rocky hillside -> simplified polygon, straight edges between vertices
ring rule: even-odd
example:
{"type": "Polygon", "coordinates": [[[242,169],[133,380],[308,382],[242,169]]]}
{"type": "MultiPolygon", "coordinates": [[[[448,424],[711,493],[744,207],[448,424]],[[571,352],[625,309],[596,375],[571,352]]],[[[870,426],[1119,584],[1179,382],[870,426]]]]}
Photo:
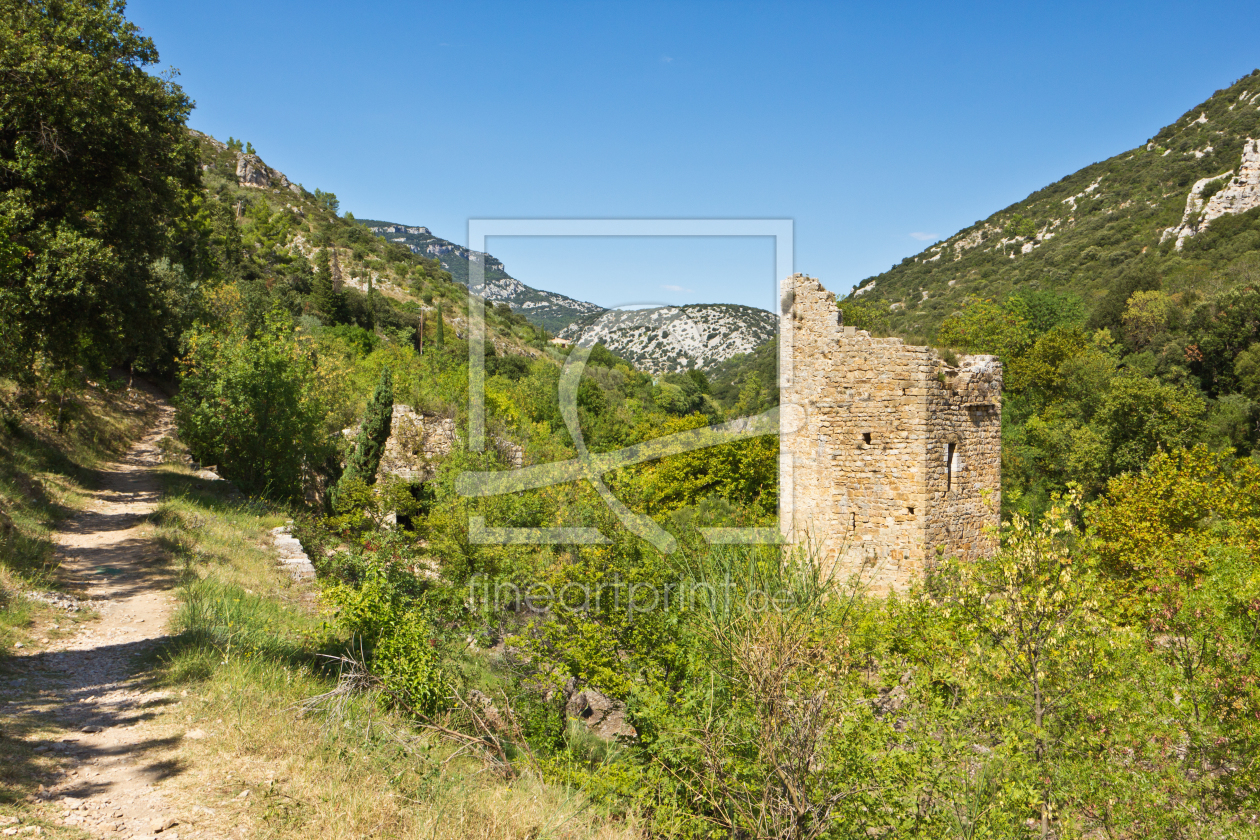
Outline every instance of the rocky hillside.
{"type": "Polygon", "coordinates": [[[561,337],[585,346],[602,343],[615,354],[630,361],[643,370],[658,374],[691,369],[707,370],[737,355],[748,353],[776,335],[777,321],[771,312],[746,306],[726,304],[698,304],[685,306],[623,311],[609,311],[583,318],[560,333],[561,337]]]}
{"type": "Polygon", "coordinates": [[[581,317],[603,312],[603,308],[595,304],[527,286],[509,275],[502,262],[488,254],[476,253],[462,246],[434,236],[428,228],[376,220],[359,220],[377,235],[405,246],[414,253],[438,259],[457,282],[468,285],[469,261],[485,259],[486,300],[508,303],[514,311],[520,312],[531,322],[553,333],[560,331],[581,317]]]}
{"type": "MultiPolygon", "coordinates": [[[[278,298],[294,314],[308,313],[311,289],[318,264],[327,258],[335,289],[345,303],[341,323],[371,323],[379,330],[418,335],[421,322],[429,323],[429,342],[433,340],[434,321],[440,314],[457,340],[467,334],[467,291],[443,271],[436,256],[384,240],[347,215],[339,217],[336,195],[318,190],[311,192],[268,165],[252,150],[231,139],[228,144],[200,132],[190,131],[198,146],[209,217],[215,221],[217,232],[208,244],[226,263],[234,265],[249,296],[278,298]]],[[[486,308],[487,338],[500,355],[539,356],[545,345],[541,333],[516,314],[486,308]]]]}
{"type": "Polygon", "coordinates": [[[391,301],[377,325],[406,330],[412,321],[433,320],[439,307],[459,338],[464,332],[469,262],[480,258],[486,260],[486,300],[510,305],[512,311],[487,308],[488,338],[499,354],[536,356],[544,346],[534,326],[584,344],[603,343],[614,353],[648,372],[665,373],[691,369],[709,370],[720,363],[753,351],[775,335],[777,323],[771,312],[738,305],[695,305],[631,311],[607,311],[596,305],[530,287],[510,276],[500,261],[435,236],[425,227],[337,216],[336,196],[317,190],[312,193],[268,166],[256,153],[194,132],[201,149],[203,176],[213,203],[226,209],[240,231],[229,235],[285,279],[295,294],[291,309],[309,288],[314,265],[327,255],[335,281],[354,308],[373,307],[371,295],[391,301]]]}
{"type": "Polygon", "coordinates": [[[851,296],[865,304],[876,302],[889,311],[892,332],[914,336],[931,336],[943,317],[960,308],[969,297],[1001,299],[1017,288],[1046,288],[1078,294],[1097,324],[1104,324],[1135,290],[1161,288],[1167,291],[1196,291],[1200,277],[1254,259],[1260,244],[1260,73],[1259,69],[1191,109],[1140,146],[1080,170],[903,261],[889,271],[862,281],[851,296]]]}

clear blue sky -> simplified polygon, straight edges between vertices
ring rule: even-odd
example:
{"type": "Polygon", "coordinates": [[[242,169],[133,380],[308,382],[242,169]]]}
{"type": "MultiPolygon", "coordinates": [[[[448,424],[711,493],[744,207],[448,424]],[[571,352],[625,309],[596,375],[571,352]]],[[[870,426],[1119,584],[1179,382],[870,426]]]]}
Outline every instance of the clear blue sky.
{"type": "MultiPolygon", "coordinates": [[[[427,225],[439,236],[463,243],[469,217],[764,217],[795,219],[795,265],[838,292],[1081,167],[1140,144],[1191,107],[1260,65],[1260,6],[1252,2],[1025,3],[387,3],[136,0],[127,13],[153,40],[197,105],[191,126],[224,139],[230,135],[252,142],[266,161],[306,187],[333,191],[354,215],[427,225]]],[[[772,250],[768,241],[545,241],[500,238],[489,247],[525,283],[605,304],[645,299],[773,306],[772,250]]]]}

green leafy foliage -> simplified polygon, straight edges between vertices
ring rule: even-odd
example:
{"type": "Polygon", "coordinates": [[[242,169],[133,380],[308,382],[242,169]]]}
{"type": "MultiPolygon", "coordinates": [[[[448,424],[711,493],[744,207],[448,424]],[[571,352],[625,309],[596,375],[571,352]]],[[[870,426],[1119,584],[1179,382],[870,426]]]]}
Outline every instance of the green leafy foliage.
{"type": "Polygon", "coordinates": [[[285,499],[302,499],[306,475],[325,461],[329,453],[325,425],[326,412],[314,366],[313,348],[293,331],[285,315],[273,311],[263,331],[251,340],[236,326],[216,330],[194,329],[188,333],[177,406],[181,434],[194,456],[206,464],[215,464],[245,491],[285,499]]]}
{"type": "Polygon", "coordinates": [[[156,48],[113,4],[81,2],[39,3],[5,0],[0,17],[0,74],[5,92],[0,107],[0,264],[4,268],[0,291],[0,374],[21,375],[40,356],[63,370],[85,364],[98,372],[120,361],[169,359],[173,346],[155,347],[154,325],[180,315],[163,291],[163,279],[183,286],[195,279],[192,273],[155,277],[154,262],[165,257],[192,270],[195,262],[188,221],[198,185],[195,152],[183,125],[192,103],[169,76],[152,76],[143,69],[159,60],[156,48]]]}
{"type": "Polygon", "coordinates": [[[372,664],[374,669],[399,704],[420,715],[431,716],[445,709],[451,704],[452,684],[447,674],[443,671],[440,653],[435,648],[434,632],[424,612],[413,608],[402,616],[375,648],[372,664]]]}
{"type": "Polygon", "coordinates": [[[949,317],[942,324],[937,336],[938,343],[944,346],[957,348],[971,352],[986,353],[996,355],[1008,364],[1027,349],[1032,339],[1032,334],[1028,321],[1021,307],[1013,305],[1017,298],[1013,298],[1007,306],[999,306],[990,301],[973,300],[968,302],[964,310],[949,317]]]}

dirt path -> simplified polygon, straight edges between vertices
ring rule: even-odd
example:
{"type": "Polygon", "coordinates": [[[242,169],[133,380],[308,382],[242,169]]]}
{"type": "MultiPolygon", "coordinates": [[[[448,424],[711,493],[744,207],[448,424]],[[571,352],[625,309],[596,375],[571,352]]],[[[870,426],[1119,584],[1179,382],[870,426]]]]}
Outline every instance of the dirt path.
{"type": "MultiPolygon", "coordinates": [[[[148,725],[162,707],[178,702],[178,698],[145,687],[143,659],[165,635],[174,602],[175,575],[153,539],[146,518],[157,507],[160,483],[153,469],[161,460],[158,442],[172,430],[173,410],[163,401],[159,417],[146,436],[118,463],[108,468],[90,506],[62,525],[57,538],[63,578],[78,598],[91,600],[100,618],[83,623],[76,635],[47,644],[42,650],[13,657],[14,677],[0,682],[0,723],[22,723],[16,729],[38,733],[36,751],[54,759],[54,770],[41,795],[65,806],[55,814],[66,825],[81,827],[95,837],[153,837],[160,829],[163,840],[178,836],[178,826],[169,826],[171,811],[153,785],[182,768],[174,753],[179,738],[163,737],[148,725]]],[[[47,773],[46,762],[32,773],[47,773]]]]}

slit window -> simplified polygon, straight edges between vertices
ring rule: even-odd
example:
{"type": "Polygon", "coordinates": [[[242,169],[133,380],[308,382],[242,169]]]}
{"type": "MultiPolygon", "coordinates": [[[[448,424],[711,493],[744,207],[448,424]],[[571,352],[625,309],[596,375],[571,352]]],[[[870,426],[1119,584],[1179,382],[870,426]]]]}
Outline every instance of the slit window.
{"type": "Polygon", "coordinates": [[[856,514],[851,512],[851,530],[856,531],[856,514]]]}
{"type": "Polygon", "coordinates": [[[871,442],[871,432],[864,432],[863,435],[863,442],[869,445],[871,442]]]}
{"type": "Polygon", "coordinates": [[[908,512],[908,514],[913,516],[915,513],[915,507],[911,506],[907,508],[908,512]]]}
{"type": "Polygon", "coordinates": [[[956,447],[956,443],[949,443],[947,448],[946,471],[946,488],[947,492],[951,490],[952,486],[952,475],[954,466],[956,447]]]}

